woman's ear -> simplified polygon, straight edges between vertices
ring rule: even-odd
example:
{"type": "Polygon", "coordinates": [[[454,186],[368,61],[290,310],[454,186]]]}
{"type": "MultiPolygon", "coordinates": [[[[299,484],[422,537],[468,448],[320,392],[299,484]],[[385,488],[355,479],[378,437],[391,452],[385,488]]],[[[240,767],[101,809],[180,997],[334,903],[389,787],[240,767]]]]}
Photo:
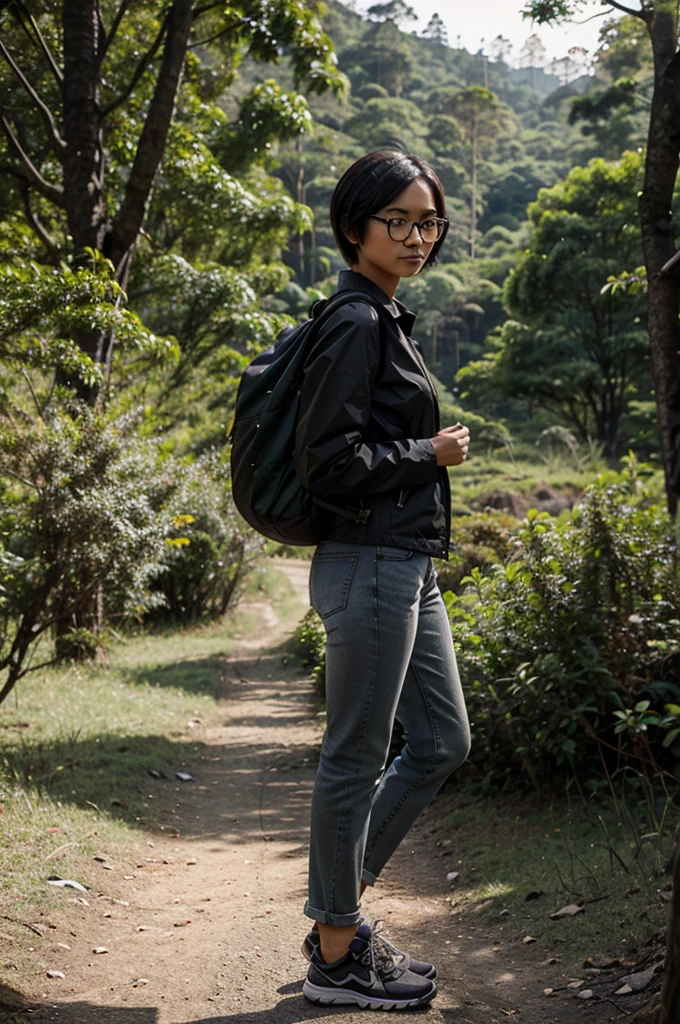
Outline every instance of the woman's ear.
{"type": "Polygon", "coordinates": [[[359,245],[360,241],[357,232],[351,229],[346,219],[341,220],[341,226],[343,233],[349,242],[354,245],[359,245]]]}

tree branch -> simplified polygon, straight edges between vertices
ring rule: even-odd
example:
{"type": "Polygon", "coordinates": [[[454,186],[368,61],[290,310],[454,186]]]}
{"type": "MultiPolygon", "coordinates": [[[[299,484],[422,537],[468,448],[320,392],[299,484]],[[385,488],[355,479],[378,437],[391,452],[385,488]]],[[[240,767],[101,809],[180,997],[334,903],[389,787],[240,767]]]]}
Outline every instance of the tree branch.
{"type": "Polygon", "coordinates": [[[35,189],[60,208],[65,208],[65,203],[63,190],[49,183],[40,173],[24,150],[16,136],[5,114],[0,109],[0,123],[11,145],[22,162],[25,172],[22,176],[32,184],[35,189]]]}
{"type": "Polygon", "coordinates": [[[16,0],[16,5],[20,12],[18,19],[27,36],[34,41],[22,17],[22,13],[30,24],[36,37],[39,46],[45,56],[60,89],[62,89],[64,80],[62,71],[57,64],[53,55],[43,36],[35,19],[31,13],[26,7],[22,0],[16,0]]]}
{"type": "Polygon", "coordinates": [[[216,33],[208,37],[188,45],[187,49],[193,49],[203,45],[206,45],[224,36],[229,34],[236,29],[239,28],[242,23],[239,18],[239,21],[222,29],[216,33]]]}
{"type": "Polygon", "coordinates": [[[130,6],[131,0],[123,0],[115,16],[102,48],[102,59],[109,49],[112,42],[116,35],[125,14],[130,6]]]}
{"type": "Polygon", "coordinates": [[[166,15],[156,38],[149,50],[144,54],[138,63],[136,68],[128,85],[118,97],[102,108],[102,118],[106,117],[124,103],[129,97],[147,69],[151,61],[160,48],[167,30],[168,22],[168,16],[166,15]]]}
{"type": "Polygon", "coordinates": [[[630,8],[616,0],[607,0],[608,4],[627,15],[635,17],[646,22],[649,21],[643,10],[637,10],[630,8]]]}
{"type": "Polygon", "coordinates": [[[58,158],[61,159],[61,155],[67,146],[59,134],[53,115],[16,63],[1,39],[0,41],[0,54],[9,66],[42,115],[45,121],[52,146],[58,158]]]}
{"type": "Polygon", "coordinates": [[[31,188],[27,179],[22,176],[19,188],[23,202],[27,220],[45,246],[51,251],[55,251],[57,247],[40,220],[31,206],[30,197],[31,188]]]}
{"type": "Polygon", "coordinates": [[[194,21],[201,17],[202,15],[210,10],[217,8],[222,8],[224,5],[222,0],[216,0],[216,2],[212,2],[208,3],[203,6],[196,9],[193,14],[193,19],[194,21]]]}
{"type": "Polygon", "coordinates": [[[109,256],[116,267],[136,240],[142,225],[147,202],[153,182],[164,153],[175,104],[192,23],[192,0],[174,0],[167,17],[167,38],[152,100],[149,107],[133,164],[126,186],[124,199],[113,222],[109,256]]]}

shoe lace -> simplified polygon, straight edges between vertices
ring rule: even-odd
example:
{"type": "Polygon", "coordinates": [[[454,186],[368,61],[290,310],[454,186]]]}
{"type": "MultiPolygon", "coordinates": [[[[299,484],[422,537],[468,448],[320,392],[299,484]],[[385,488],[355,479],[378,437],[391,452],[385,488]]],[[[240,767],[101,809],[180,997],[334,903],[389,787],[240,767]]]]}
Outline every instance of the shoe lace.
{"type": "Polygon", "coordinates": [[[394,979],[399,977],[405,972],[405,968],[401,966],[404,956],[380,934],[384,927],[384,922],[376,919],[371,926],[371,937],[365,955],[364,962],[372,966],[377,976],[383,979],[394,979]]]}

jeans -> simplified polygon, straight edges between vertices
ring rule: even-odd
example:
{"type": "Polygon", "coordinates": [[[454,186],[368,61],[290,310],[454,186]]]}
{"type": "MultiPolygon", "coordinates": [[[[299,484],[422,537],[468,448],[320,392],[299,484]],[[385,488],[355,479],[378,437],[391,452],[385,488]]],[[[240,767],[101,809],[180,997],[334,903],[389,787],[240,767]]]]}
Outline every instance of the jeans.
{"type": "Polygon", "coordinates": [[[447,614],[437,584],[430,556],[398,548],[325,542],[319,544],[313,559],[310,580],[311,603],[323,619],[327,636],[326,671],[327,723],[312,800],[309,887],[306,916],[330,925],[350,925],[360,921],[359,890],[361,878],[371,885],[418,816],[453,770],[465,760],[469,751],[470,734],[447,614]],[[404,747],[385,772],[394,720],[400,721],[405,733],[404,747]]]}

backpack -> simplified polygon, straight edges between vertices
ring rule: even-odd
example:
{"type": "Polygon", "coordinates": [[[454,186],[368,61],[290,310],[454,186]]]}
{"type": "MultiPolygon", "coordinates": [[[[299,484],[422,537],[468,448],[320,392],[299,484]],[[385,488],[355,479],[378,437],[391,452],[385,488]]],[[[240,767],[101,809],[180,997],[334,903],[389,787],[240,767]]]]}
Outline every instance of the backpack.
{"type": "Polygon", "coordinates": [[[343,291],[326,300],[315,303],[309,319],[297,327],[285,327],[273,345],[254,359],[244,370],[238,389],[234,419],[230,435],[232,444],[230,461],[233,499],[240,514],[256,531],[275,541],[297,545],[315,545],[322,539],[325,509],[364,525],[368,520],[370,510],[336,506],[304,488],[293,466],[296,426],[304,367],[322,324],[343,304],[354,301],[370,302],[378,311],[381,307],[364,292],[343,291]]]}

